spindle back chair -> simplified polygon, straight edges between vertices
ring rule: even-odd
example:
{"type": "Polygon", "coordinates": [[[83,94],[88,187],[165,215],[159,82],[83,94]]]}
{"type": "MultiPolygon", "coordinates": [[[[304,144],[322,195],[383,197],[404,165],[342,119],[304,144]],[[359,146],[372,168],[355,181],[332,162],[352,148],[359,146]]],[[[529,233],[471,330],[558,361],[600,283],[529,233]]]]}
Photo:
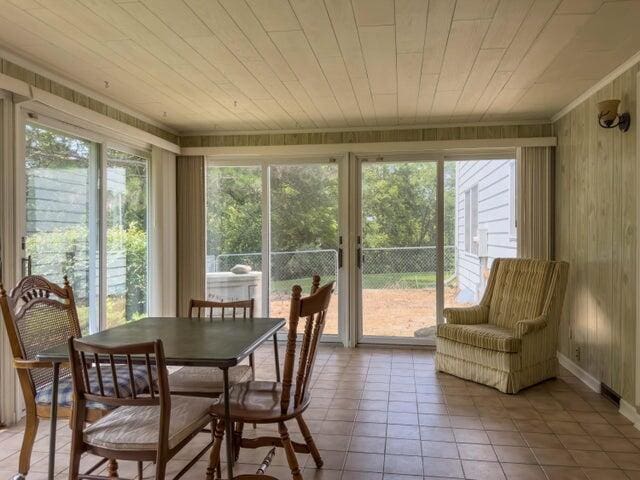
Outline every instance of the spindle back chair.
{"type": "MultiPolygon", "coordinates": [[[[68,342],[75,401],[72,419],[72,440],[69,473],[70,480],[85,478],[98,479],[111,477],[86,476],[79,473],[81,455],[86,452],[109,459],[128,460],[140,462],[151,461],[156,465],[156,479],[164,479],[167,462],[196,435],[200,432],[204,424],[212,421],[208,413],[199,417],[196,411],[190,412],[195,421],[185,422],[188,430],[181,431],[173,443],[172,416],[172,398],[169,392],[168,375],[162,341],[107,347],[88,343],[71,337],[68,342]],[[143,364],[146,372],[146,381],[151,385],[155,384],[157,388],[150,388],[146,394],[121,395],[116,378],[122,374],[117,366],[125,364],[129,382],[133,386],[136,380],[134,364],[143,364]],[[116,408],[111,413],[85,430],[87,404],[98,403],[116,408]],[[104,369],[97,369],[97,387],[90,379],[92,365],[102,364],[104,369]],[[128,430],[133,431],[133,440],[127,440],[124,433],[128,430]],[[105,388],[110,380],[117,386],[112,390],[105,388]],[[154,438],[147,444],[150,429],[154,438]]],[[[174,396],[173,401],[181,399],[192,402],[196,410],[206,400],[174,396]]],[[[178,476],[182,475],[195,461],[182,470],[178,476]]],[[[190,410],[188,403],[181,408],[190,410]]]]}
{"type": "MultiPolygon", "coordinates": [[[[50,397],[53,378],[52,363],[37,361],[37,355],[44,351],[65,344],[69,336],[80,336],[81,332],[72,289],[66,276],[62,287],[38,275],[25,277],[8,293],[0,283],[0,305],[25,405],[26,420],[19,460],[19,474],[28,475],[32,452],[41,418],[51,418],[51,408],[50,397]]],[[[68,418],[71,414],[71,405],[63,403],[58,406],[57,417],[68,418]]],[[[88,413],[88,420],[94,420],[101,417],[105,412],[97,408],[88,413]]],[[[60,378],[69,378],[70,371],[65,367],[60,370],[60,378]]]]}
{"type": "MultiPolygon", "coordinates": [[[[239,429],[240,438],[233,439],[233,449],[258,448],[266,446],[282,446],[285,450],[288,463],[294,480],[303,480],[295,453],[310,453],[318,467],[322,467],[323,462],[309,429],[302,416],[311,401],[310,386],[320,338],[325,327],[326,317],[333,291],[334,281],[319,288],[320,276],[314,275],[311,294],[303,299],[301,287],[296,285],[292,289],[285,358],[282,382],[253,381],[241,383],[232,387],[229,397],[230,419],[240,425],[245,423],[278,424],[279,437],[242,438],[242,428],[239,429]],[[299,443],[291,440],[285,422],[295,418],[306,443],[299,443]],[[298,332],[301,319],[306,321],[300,343],[298,341],[298,332]]],[[[207,479],[212,480],[214,472],[220,461],[219,456],[225,429],[224,412],[225,408],[224,400],[212,406],[212,411],[218,418],[214,434],[215,442],[211,451],[209,467],[207,471],[207,479]]]]}

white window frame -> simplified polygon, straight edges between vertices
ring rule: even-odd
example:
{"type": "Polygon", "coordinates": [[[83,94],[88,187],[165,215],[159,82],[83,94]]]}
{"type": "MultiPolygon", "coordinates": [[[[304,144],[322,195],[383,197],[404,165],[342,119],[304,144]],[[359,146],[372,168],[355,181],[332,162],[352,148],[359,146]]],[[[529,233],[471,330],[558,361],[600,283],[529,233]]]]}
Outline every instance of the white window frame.
{"type": "Polygon", "coordinates": [[[509,200],[510,208],[510,240],[513,242],[517,241],[517,218],[518,214],[517,197],[517,175],[518,171],[517,162],[515,159],[510,162],[510,178],[509,176],[510,184],[509,200]]]}
{"type": "Polygon", "coordinates": [[[477,256],[478,254],[478,185],[476,184],[465,190],[464,195],[465,206],[464,207],[465,229],[465,251],[467,254],[477,256]]]}

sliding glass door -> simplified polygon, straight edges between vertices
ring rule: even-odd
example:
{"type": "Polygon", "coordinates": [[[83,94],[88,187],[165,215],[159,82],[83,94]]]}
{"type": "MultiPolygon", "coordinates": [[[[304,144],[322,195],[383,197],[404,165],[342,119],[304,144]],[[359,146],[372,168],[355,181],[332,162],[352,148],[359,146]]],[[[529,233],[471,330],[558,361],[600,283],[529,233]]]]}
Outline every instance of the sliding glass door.
{"type": "Polygon", "coordinates": [[[341,332],[339,311],[342,286],[340,281],[341,255],[341,179],[339,162],[329,158],[305,158],[301,159],[277,159],[254,162],[224,162],[210,161],[207,168],[207,266],[206,281],[208,298],[227,301],[254,298],[257,314],[288,318],[292,286],[298,284],[307,294],[311,286],[313,274],[320,274],[322,282],[336,281],[336,287],[325,329],[325,338],[335,338],[341,332]]]}
{"type": "Polygon", "coordinates": [[[94,322],[92,330],[98,329],[99,307],[98,282],[98,258],[97,254],[99,237],[98,192],[95,186],[98,182],[98,147],[95,143],[33,124],[25,126],[25,153],[26,219],[24,241],[23,274],[41,275],[60,285],[66,275],[73,288],[82,330],[89,331],[91,318],[94,322]]]}
{"type": "Polygon", "coordinates": [[[359,156],[336,161],[326,157],[210,160],[207,169],[207,297],[226,300],[255,298],[258,315],[288,317],[291,286],[298,284],[308,293],[312,275],[318,273],[323,281],[336,280],[336,289],[325,328],[325,340],[338,340],[350,346],[360,343],[433,344],[437,324],[443,321],[443,308],[478,303],[483,293],[493,258],[515,256],[517,235],[516,202],[516,164],[513,153],[453,156],[443,152],[413,155],[359,156]]]}
{"type": "Polygon", "coordinates": [[[435,325],[437,316],[436,300],[437,270],[437,195],[438,179],[436,162],[367,160],[361,162],[361,225],[360,270],[363,337],[413,337],[416,331],[435,325]]]}
{"type": "Polygon", "coordinates": [[[49,127],[43,124],[27,123],[25,127],[24,196],[24,218],[22,275],[41,275],[60,285],[66,276],[73,288],[82,330],[86,333],[142,318],[147,312],[148,262],[147,212],[149,167],[147,154],[122,147],[111,146],[105,142],[49,127]]]}
{"type": "MultiPolygon", "coordinates": [[[[336,163],[310,163],[306,164],[284,164],[272,166],[270,170],[270,235],[270,315],[288,317],[292,287],[296,284],[302,286],[305,293],[311,287],[313,274],[320,274],[322,283],[338,280],[339,258],[339,190],[338,167],[336,163]]],[[[324,334],[338,335],[338,296],[339,286],[337,283],[326,321],[324,334]]]]}
{"type": "Polygon", "coordinates": [[[443,153],[437,155],[391,156],[365,156],[356,158],[355,178],[351,185],[357,190],[356,221],[354,288],[358,306],[354,309],[357,326],[357,342],[411,344],[434,343],[437,324],[443,321],[443,308],[478,304],[483,294],[493,258],[517,256],[516,162],[512,154],[451,156],[443,153]]]}
{"type": "Polygon", "coordinates": [[[209,164],[206,171],[207,229],[206,290],[207,299],[220,301],[243,300],[253,298],[255,302],[255,315],[260,316],[264,312],[263,297],[263,263],[262,240],[263,220],[262,169],[260,165],[239,166],[217,165],[209,164]]]}

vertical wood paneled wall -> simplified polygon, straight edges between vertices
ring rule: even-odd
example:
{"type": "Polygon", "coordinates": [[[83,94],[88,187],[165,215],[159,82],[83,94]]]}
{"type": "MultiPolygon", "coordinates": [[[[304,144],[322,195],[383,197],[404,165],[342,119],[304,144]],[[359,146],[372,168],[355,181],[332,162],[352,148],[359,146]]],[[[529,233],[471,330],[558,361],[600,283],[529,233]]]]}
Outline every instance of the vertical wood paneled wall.
{"type": "Polygon", "coordinates": [[[559,141],[556,151],[556,258],[570,262],[570,273],[560,334],[560,351],[630,402],[635,402],[635,344],[636,300],[637,184],[637,133],[639,120],[636,109],[636,78],[639,68],[637,64],[553,124],[559,141]],[[597,102],[609,98],[621,99],[620,111],[630,111],[632,127],[625,134],[618,129],[602,129],[597,122],[597,102]]]}
{"type": "Polygon", "coordinates": [[[176,207],[177,221],[177,308],[179,316],[188,316],[189,299],[194,298],[205,299],[206,261],[206,239],[204,167],[205,161],[203,156],[177,156],[176,161],[176,195],[177,203],[176,207]]]}

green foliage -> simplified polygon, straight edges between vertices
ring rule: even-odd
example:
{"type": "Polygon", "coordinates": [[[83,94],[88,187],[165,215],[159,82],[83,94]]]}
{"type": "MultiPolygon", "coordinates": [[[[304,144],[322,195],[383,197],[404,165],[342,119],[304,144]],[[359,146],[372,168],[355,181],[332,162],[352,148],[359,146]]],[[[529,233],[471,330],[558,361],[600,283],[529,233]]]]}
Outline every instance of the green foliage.
{"type": "MultiPolygon", "coordinates": [[[[365,247],[374,248],[436,245],[437,205],[437,164],[429,163],[385,163],[366,165],[363,169],[363,223],[365,247]]],[[[273,253],[311,249],[337,249],[338,231],[338,180],[335,165],[298,165],[274,166],[270,169],[271,194],[271,246],[273,253]]],[[[208,255],[260,252],[262,219],[261,202],[262,186],[261,167],[212,167],[207,170],[208,194],[208,255]]],[[[445,168],[445,216],[452,219],[455,212],[455,166],[450,162],[445,168]]],[[[454,221],[447,221],[445,228],[445,244],[452,244],[455,230],[454,221]]],[[[294,270],[289,266],[285,265],[279,270],[294,270]]]]}
{"type": "MultiPolygon", "coordinates": [[[[34,258],[33,273],[44,275],[56,282],[62,282],[63,275],[67,275],[75,293],[80,308],[87,303],[87,291],[89,268],[87,257],[88,243],[88,231],[84,225],[59,230],[32,234],[27,239],[27,250],[34,258]]],[[[109,257],[124,253],[126,282],[121,288],[122,294],[110,295],[107,304],[107,321],[110,326],[138,318],[146,313],[147,281],[147,233],[133,223],[128,229],[110,228],[107,234],[107,252],[109,264],[109,257]],[[118,303],[117,298],[123,299],[118,303]]],[[[114,287],[108,277],[108,288],[114,287]]],[[[80,315],[86,320],[89,313],[80,315]]],[[[113,273],[115,269],[108,269],[108,274],[113,273]]]]}

